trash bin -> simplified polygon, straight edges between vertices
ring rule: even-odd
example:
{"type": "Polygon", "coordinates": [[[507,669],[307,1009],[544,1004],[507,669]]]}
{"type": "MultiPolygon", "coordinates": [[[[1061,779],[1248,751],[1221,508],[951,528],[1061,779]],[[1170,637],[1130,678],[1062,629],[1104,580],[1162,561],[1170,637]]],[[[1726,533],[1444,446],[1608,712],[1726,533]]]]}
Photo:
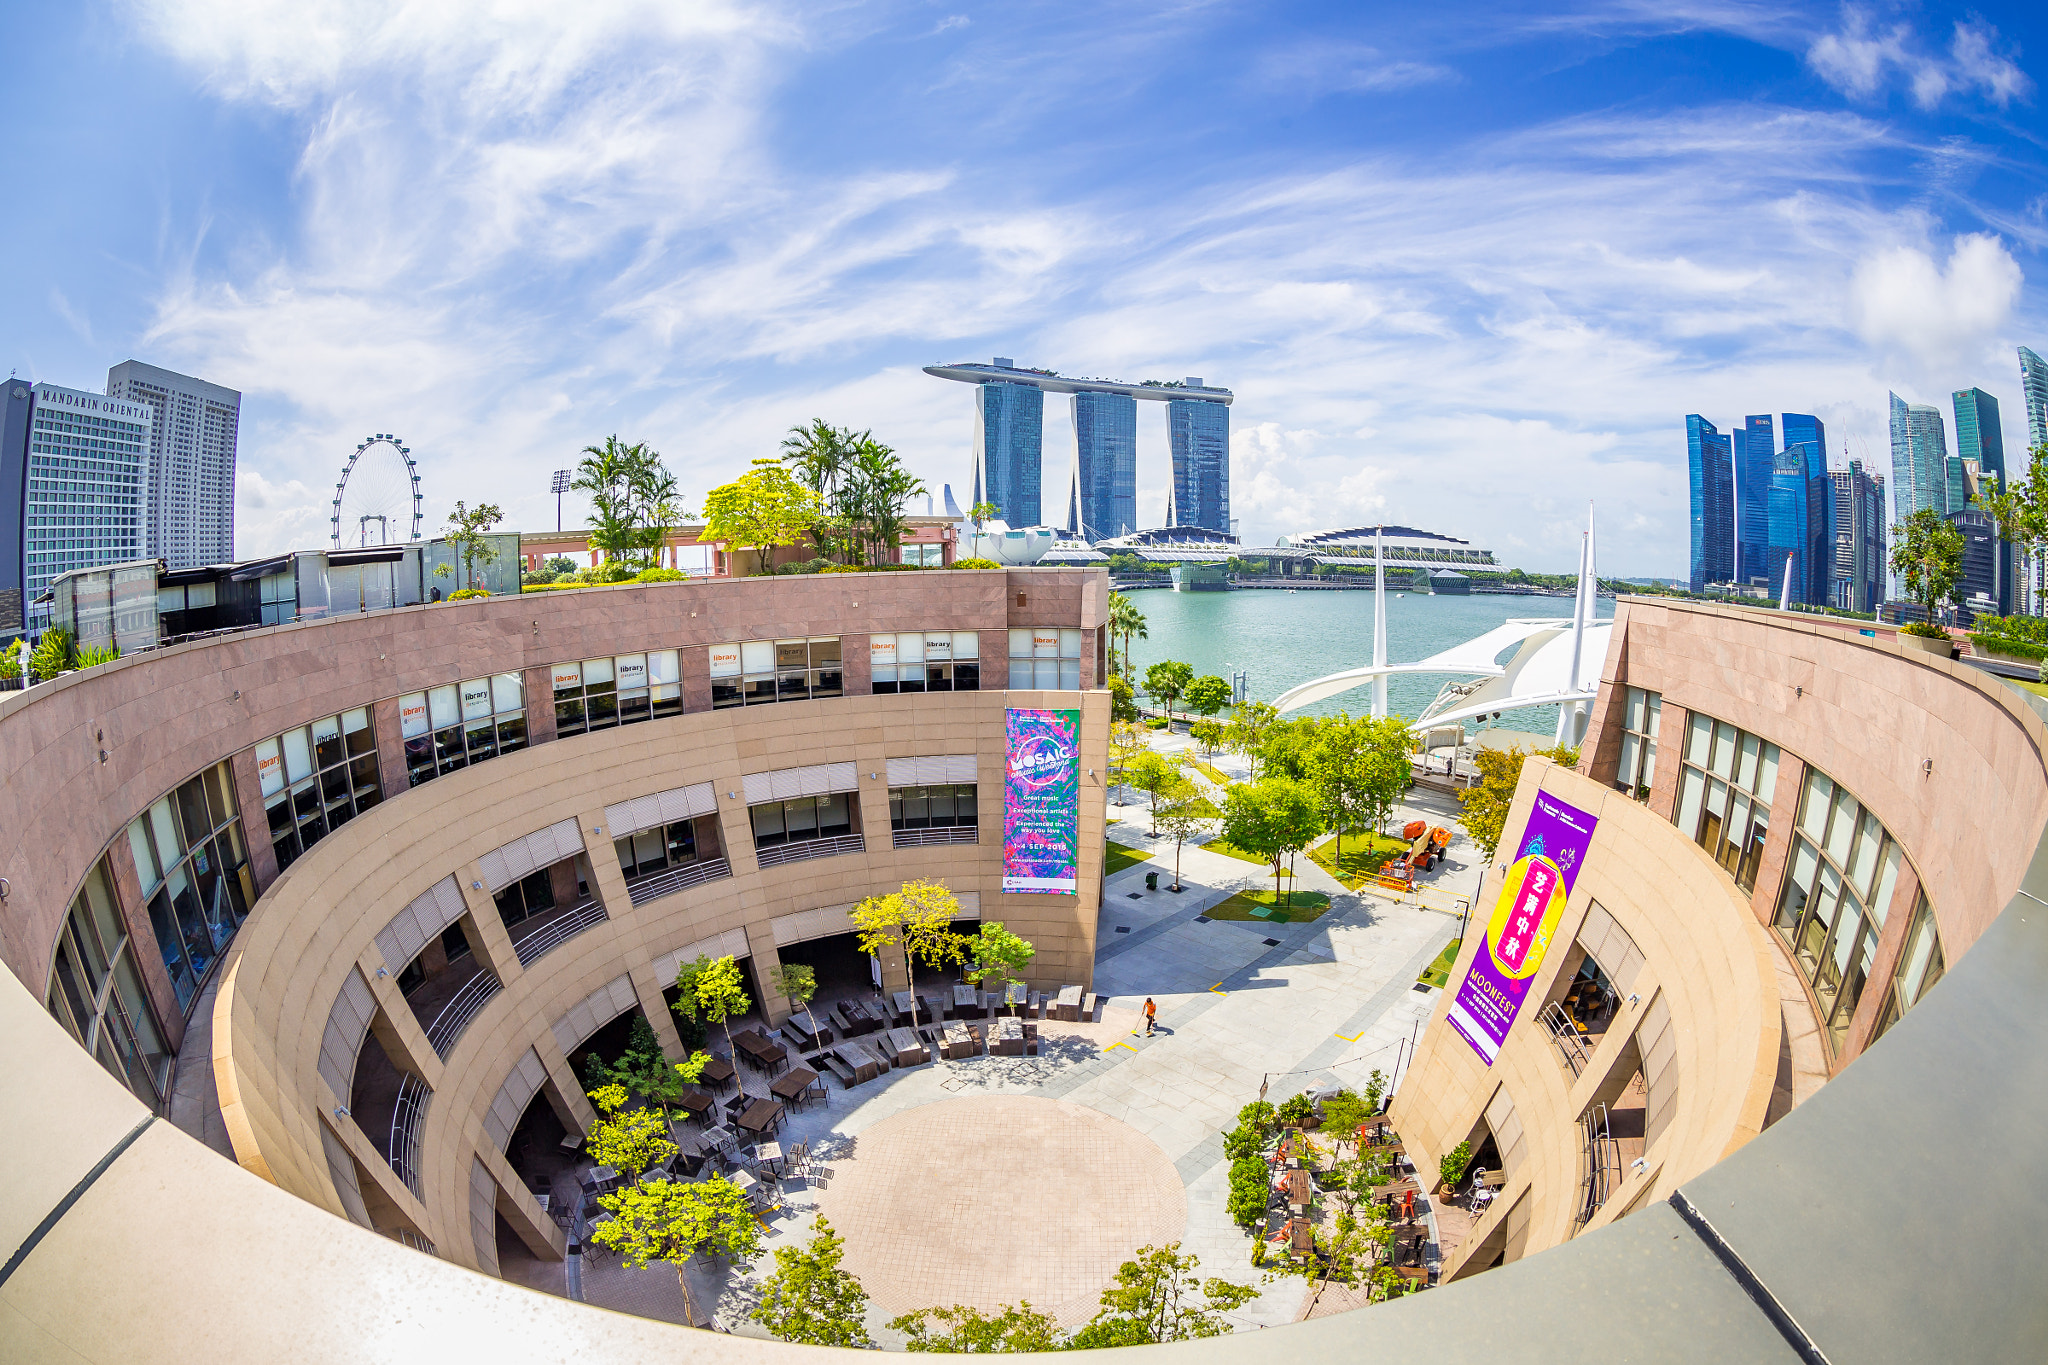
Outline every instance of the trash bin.
{"type": "Polygon", "coordinates": [[[1146,873],[1146,890],[1157,890],[1159,874],[1155,871],[1151,871],[1146,873]]]}

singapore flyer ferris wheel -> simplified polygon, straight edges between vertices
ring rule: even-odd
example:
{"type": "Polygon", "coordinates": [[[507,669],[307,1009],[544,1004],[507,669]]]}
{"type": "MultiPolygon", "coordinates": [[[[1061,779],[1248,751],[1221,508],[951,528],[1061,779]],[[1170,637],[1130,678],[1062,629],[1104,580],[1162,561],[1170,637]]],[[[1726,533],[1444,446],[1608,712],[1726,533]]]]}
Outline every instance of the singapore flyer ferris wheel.
{"type": "Polygon", "coordinates": [[[378,433],[358,444],[341,472],[332,500],[331,537],[334,548],[363,548],[419,540],[424,520],[418,469],[402,439],[388,433],[378,433]]]}

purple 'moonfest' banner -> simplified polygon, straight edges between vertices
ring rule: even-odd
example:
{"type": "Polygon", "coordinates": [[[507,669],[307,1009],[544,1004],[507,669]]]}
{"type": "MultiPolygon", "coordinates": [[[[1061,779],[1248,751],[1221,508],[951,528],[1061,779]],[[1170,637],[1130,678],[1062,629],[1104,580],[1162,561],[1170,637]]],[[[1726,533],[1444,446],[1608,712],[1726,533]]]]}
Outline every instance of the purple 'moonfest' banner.
{"type": "Polygon", "coordinates": [[[1510,868],[1479,948],[1446,1017],[1490,1067],[1497,1058],[1559,923],[1597,822],[1595,817],[1538,789],[1516,860],[1510,868]]]}

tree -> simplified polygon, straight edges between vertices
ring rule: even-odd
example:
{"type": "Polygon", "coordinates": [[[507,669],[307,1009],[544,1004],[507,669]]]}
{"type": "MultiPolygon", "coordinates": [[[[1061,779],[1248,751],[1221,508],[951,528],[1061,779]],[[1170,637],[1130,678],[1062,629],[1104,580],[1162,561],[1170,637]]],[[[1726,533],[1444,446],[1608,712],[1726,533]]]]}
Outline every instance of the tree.
{"type": "Polygon", "coordinates": [[[1158,833],[1157,819],[1160,793],[1174,782],[1185,780],[1163,756],[1148,749],[1126,767],[1124,781],[1149,796],[1153,835],[1158,833]]]}
{"type": "Polygon", "coordinates": [[[679,1149],[669,1136],[666,1121],[652,1108],[623,1109],[629,1098],[624,1085],[609,1084],[587,1092],[603,1116],[593,1128],[585,1146],[600,1165],[610,1166],[634,1180],[649,1168],[673,1156],[679,1149]]]}
{"type": "Polygon", "coordinates": [[[795,543],[808,532],[823,511],[817,495],[793,479],[785,467],[774,459],[755,459],[750,473],[706,493],[704,539],[725,542],[730,552],[749,548],[757,553],[756,573],[768,572],[772,548],[795,543]]]}
{"type": "Polygon", "coordinates": [[[564,554],[547,558],[543,562],[543,571],[557,576],[573,574],[578,568],[574,560],[564,554]]]}
{"type": "Polygon", "coordinates": [[[1223,744],[1224,736],[1224,725],[1212,719],[1204,719],[1193,723],[1190,727],[1190,734],[1206,757],[1212,757],[1223,744]]]}
{"type": "Polygon", "coordinates": [[[916,880],[903,883],[899,892],[862,899],[850,912],[862,951],[877,957],[887,948],[900,946],[904,951],[908,988],[911,1000],[911,1027],[917,1026],[917,1000],[914,981],[914,966],[920,961],[933,968],[964,961],[969,941],[950,927],[959,910],[957,899],[941,881],[916,880]]]}
{"type": "Polygon", "coordinates": [[[1197,1281],[1198,1256],[1180,1253],[1179,1241],[1160,1248],[1147,1246],[1118,1268],[1113,1285],[1101,1294],[1099,1312],[1072,1340],[1075,1347],[1160,1343],[1219,1336],[1230,1329],[1223,1315],[1258,1297],[1257,1289],[1212,1277],[1205,1281],[1197,1281]]]}
{"type": "Polygon", "coordinates": [[[863,433],[854,443],[839,493],[841,515],[855,528],[868,563],[894,562],[896,549],[901,543],[907,500],[926,491],[925,485],[905,466],[891,448],[863,433]]]}
{"type": "MultiPolygon", "coordinates": [[[[1473,757],[1480,779],[1471,787],[1456,793],[1463,810],[1457,821],[1481,848],[1489,862],[1495,859],[1523,764],[1530,753],[1517,747],[1504,750],[1480,748],[1473,757]]],[[[1577,766],[1578,749],[1561,746],[1541,751],[1541,756],[1550,758],[1562,767],[1577,766]]]]}
{"type": "Polygon", "coordinates": [[[1377,833],[1384,834],[1386,821],[1395,805],[1414,781],[1410,755],[1415,745],[1413,731],[1401,717],[1389,716],[1365,721],[1366,739],[1364,778],[1365,818],[1372,823],[1377,833]]]}
{"type": "Polygon", "coordinates": [[[1279,713],[1272,704],[1261,701],[1245,701],[1234,706],[1224,728],[1224,744],[1248,761],[1250,779],[1256,780],[1260,774],[1261,748],[1266,734],[1279,718],[1279,713]]]}
{"type": "Polygon", "coordinates": [[[1141,717],[1134,700],[1134,694],[1130,683],[1121,675],[1113,673],[1108,676],[1107,685],[1111,695],[1111,717],[1113,722],[1136,723],[1141,717]]]}
{"type": "Polygon", "coordinates": [[[1020,979],[1018,975],[1035,955],[1035,945],[1008,930],[1002,922],[984,921],[974,938],[966,940],[966,952],[973,965],[965,974],[976,986],[993,977],[1001,987],[1020,979]]]}
{"type": "Polygon", "coordinates": [[[485,539],[489,530],[503,519],[503,512],[497,504],[481,503],[469,510],[460,499],[448,519],[445,537],[461,558],[465,588],[475,588],[475,565],[480,562],[487,566],[496,560],[496,552],[485,539]]]}
{"type": "Polygon", "coordinates": [[[2031,447],[2027,474],[2024,481],[2009,483],[1980,498],[1980,503],[1997,524],[2002,538],[2021,548],[2023,553],[2039,557],[2048,543],[2048,442],[2031,447]]]}
{"type": "Polygon", "coordinates": [[[681,996],[672,1008],[678,1013],[694,1021],[701,1011],[707,1021],[724,1025],[729,1055],[732,1049],[729,1021],[732,1016],[744,1014],[752,1007],[746,992],[744,975],[732,954],[714,960],[701,953],[694,961],[680,964],[675,984],[681,996]]]}
{"type": "Polygon", "coordinates": [[[1033,1309],[1026,1299],[989,1314],[965,1305],[917,1310],[890,1320],[889,1329],[906,1334],[905,1350],[912,1352],[982,1353],[1042,1352],[1063,1349],[1056,1324],[1051,1315],[1033,1309]],[[932,1335],[931,1324],[934,1319],[950,1329],[942,1334],[932,1335]]]}
{"type": "Polygon", "coordinates": [[[1943,634],[1936,625],[1938,604],[1953,599],[1961,577],[1964,542],[1959,528],[1930,508],[1922,508],[1891,529],[1894,540],[1890,563],[1892,571],[1900,575],[1908,598],[1922,606],[1927,614],[1927,623],[1935,634],[1943,634]]]}
{"type": "Polygon", "coordinates": [[[1180,853],[1185,841],[1206,832],[1220,816],[1219,810],[1195,783],[1182,777],[1159,794],[1166,803],[1154,810],[1154,826],[1175,841],[1174,892],[1180,892],[1180,853]]]}
{"type": "Polygon", "coordinates": [[[1355,721],[1342,712],[1318,728],[1306,753],[1306,781],[1324,820],[1335,831],[1336,857],[1333,865],[1342,868],[1342,841],[1345,829],[1368,817],[1371,807],[1367,786],[1369,756],[1371,752],[1370,720],[1355,721]]]}
{"type": "Polygon", "coordinates": [[[1308,776],[1308,757],[1318,731],[1327,722],[1313,717],[1298,717],[1291,720],[1272,722],[1261,737],[1260,748],[1264,774],[1306,780],[1308,776]]]}
{"type": "Polygon", "coordinates": [[[1189,665],[1178,661],[1164,661],[1148,667],[1144,679],[1144,691],[1159,702],[1171,720],[1173,703],[1181,697],[1193,679],[1193,671],[1189,665]]]}
{"type": "Polygon", "coordinates": [[[792,427],[782,443],[781,459],[792,467],[798,477],[813,492],[819,509],[810,528],[819,556],[844,555],[840,526],[831,516],[857,438],[849,428],[834,428],[821,418],[814,418],[808,425],[792,427]]]}
{"type": "Polygon", "coordinates": [[[818,1030],[809,1006],[817,991],[815,970],[809,965],[798,963],[783,963],[774,968],[775,987],[794,1007],[803,1009],[812,1035],[816,1035],[818,1030]]]}
{"type": "Polygon", "coordinates": [[[760,1230],[748,1195],[723,1176],[714,1175],[697,1182],[680,1182],[666,1179],[633,1183],[599,1196],[598,1202],[612,1217],[593,1226],[588,1239],[618,1252],[629,1269],[640,1269],[657,1260],[673,1263],[691,1321],[697,1318],[684,1271],[686,1263],[703,1250],[736,1264],[750,1264],[760,1253],[760,1230]]]}
{"type": "Polygon", "coordinates": [[[855,1276],[840,1266],[845,1244],[822,1215],[816,1220],[811,1240],[804,1248],[780,1247],[773,1252],[777,1268],[760,1286],[760,1301],[752,1316],[777,1338],[806,1345],[872,1349],[875,1345],[864,1326],[868,1296],[855,1276]]]}
{"type": "Polygon", "coordinates": [[[1144,734],[1132,721],[1112,721],[1109,739],[1109,757],[1111,772],[1115,775],[1119,790],[1119,805],[1123,804],[1122,795],[1128,768],[1150,749],[1144,734]]]}
{"type": "Polygon", "coordinates": [[[1186,687],[1184,695],[1186,709],[1206,718],[1214,715],[1230,703],[1233,694],[1230,682],[1217,675],[1205,675],[1191,681],[1186,687]]]}
{"type": "Polygon", "coordinates": [[[1133,638],[1148,638],[1146,619],[1126,594],[1112,590],[1108,600],[1107,623],[1112,640],[1119,638],[1123,641],[1121,674],[1128,678],[1131,672],[1130,643],[1133,638]]]}
{"type": "Polygon", "coordinates": [[[697,1083],[710,1059],[710,1054],[696,1050],[685,1063],[669,1063],[644,1014],[635,1011],[627,1045],[617,1062],[607,1065],[593,1051],[585,1072],[594,1084],[613,1085],[641,1095],[660,1109],[664,1118],[681,1103],[685,1087],[697,1083]]]}
{"type": "Polygon", "coordinates": [[[1324,828],[1313,797],[1304,785],[1284,777],[1267,777],[1255,783],[1233,785],[1226,794],[1222,833],[1230,844],[1268,859],[1274,872],[1276,902],[1282,899],[1281,874],[1283,859],[1307,846],[1324,828]]]}

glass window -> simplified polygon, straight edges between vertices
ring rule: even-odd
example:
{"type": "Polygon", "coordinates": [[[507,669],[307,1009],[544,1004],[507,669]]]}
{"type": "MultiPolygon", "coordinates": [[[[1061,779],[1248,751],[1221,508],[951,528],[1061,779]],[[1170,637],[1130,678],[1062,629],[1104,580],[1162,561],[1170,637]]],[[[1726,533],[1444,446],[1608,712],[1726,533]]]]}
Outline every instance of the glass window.
{"type": "Polygon", "coordinates": [[[839,837],[855,832],[852,814],[853,803],[846,792],[752,805],[749,809],[757,850],[785,844],[839,837]]]}
{"type": "Polygon", "coordinates": [[[1654,783],[1657,748],[1655,729],[1661,707],[1661,695],[1632,687],[1625,694],[1621,759],[1615,782],[1616,788],[1638,800],[1646,800],[1654,783]]]}
{"type": "MultiPolygon", "coordinates": [[[[110,892],[114,880],[103,858],[87,876],[60,932],[53,956],[47,1004],[60,1023],[153,1110],[161,1107],[171,1060],[132,957],[130,943],[110,892]]],[[[190,996],[181,990],[180,1004],[190,996]]]]}
{"type": "Polygon", "coordinates": [[[1931,989],[1944,973],[1944,956],[1931,906],[1923,893],[1916,901],[1913,920],[1908,929],[1884,1009],[1880,1014],[1873,1038],[1880,1036],[1931,989]]]}
{"type": "Polygon", "coordinates": [[[514,672],[467,680],[398,698],[409,785],[416,786],[432,778],[526,745],[522,677],[514,672]]]}
{"type": "MultiPolygon", "coordinates": [[[[337,716],[323,718],[256,745],[255,754],[268,834],[281,872],[326,834],[382,800],[373,726],[367,709],[356,709],[337,716]],[[307,756],[314,766],[286,784],[295,752],[307,756]]],[[[224,803],[227,798],[213,789],[214,778],[208,776],[209,803],[224,803]]]]}
{"type": "MultiPolygon", "coordinates": [[[[137,870],[165,966],[183,1009],[196,992],[197,984],[246,916],[251,890],[235,809],[231,771],[224,762],[182,785],[174,794],[180,811],[175,821],[171,813],[172,798],[162,798],[129,826],[130,847],[137,852],[137,870]],[[227,818],[216,828],[211,805],[219,805],[227,818]]],[[[292,819],[292,788],[279,797],[287,826],[292,819]]],[[[312,819],[320,818],[318,794],[311,796],[312,819]]],[[[302,785],[311,792],[316,782],[310,778],[302,785]]],[[[131,1032],[141,1027],[130,1019],[131,1032]]]]}
{"type": "MultiPolygon", "coordinates": [[[[709,647],[713,708],[802,700],[843,695],[843,678],[839,636],[766,641],[739,641],[709,647]]],[[[870,637],[870,665],[874,668],[878,641],[894,637],[870,637]]]]}

